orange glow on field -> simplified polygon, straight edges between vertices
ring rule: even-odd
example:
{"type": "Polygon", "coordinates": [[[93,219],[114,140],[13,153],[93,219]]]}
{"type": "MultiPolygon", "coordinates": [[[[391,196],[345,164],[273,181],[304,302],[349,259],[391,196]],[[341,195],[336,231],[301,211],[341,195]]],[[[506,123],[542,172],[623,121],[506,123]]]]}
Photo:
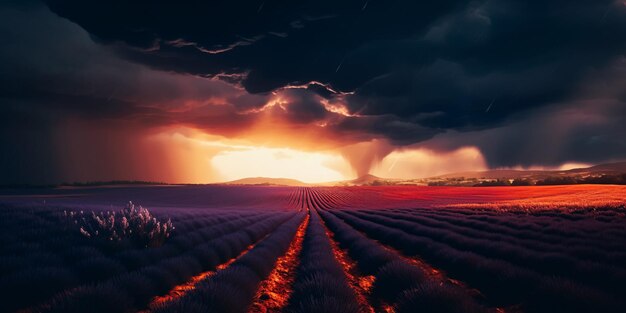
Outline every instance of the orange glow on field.
{"type": "Polygon", "coordinates": [[[229,266],[234,262],[240,257],[246,253],[254,247],[254,245],[250,245],[237,256],[217,266],[215,270],[206,271],[194,276],[184,283],[176,286],[166,294],[161,296],[154,297],[147,307],[152,309],[160,305],[166,304],[183,296],[189,292],[195,289],[196,285],[201,281],[209,278],[214,275],[217,271],[222,270],[229,266]]]}
{"type": "Polygon", "coordinates": [[[391,305],[387,304],[383,304],[382,306],[382,310],[387,313],[394,313],[395,311],[394,307],[391,305]]]}
{"type": "Polygon", "coordinates": [[[322,224],[325,229],[326,234],[329,239],[335,257],[342,267],[346,276],[348,282],[354,291],[357,301],[361,308],[361,312],[375,312],[373,308],[369,303],[367,299],[372,287],[374,279],[373,276],[361,276],[359,273],[356,262],[350,258],[346,252],[342,250],[334,239],[331,231],[323,224],[322,224]]]}
{"type": "Polygon", "coordinates": [[[248,312],[252,313],[281,312],[287,303],[295,277],[295,271],[299,264],[299,256],[302,249],[302,244],[309,220],[309,216],[307,213],[305,219],[299,227],[293,240],[288,249],[286,254],[278,259],[274,268],[267,279],[262,282],[257,292],[254,303],[248,312]]]}
{"type": "Polygon", "coordinates": [[[475,203],[468,201],[468,203],[458,203],[447,205],[445,207],[475,207],[488,208],[500,210],[525,210],[576,209],[598,207],[624,207],[626,203],[626,186],[604,185],[566,185],[562,186],[542,186],[520,187],[509,187],[512,189],[507,192],[506,188],[495,188],[490,195],[492,199],[486,198],[487,201],[475,203]]]}
{"type": "Polygon", "coordinates": [[[165,295],[155,297],[149,305],[150,308],[172,301],[175,299],[183,296],[191,290],[195,289],[195,285],[201,281],[210,277],[214,275],[217,271],[207,271],[193,277],[188,281],[183,284],[175,286],[172,290],[165,295]]]}
{"type": "Polygon", "coordinates": [[[469,208],[488,208],[502,210],[573,209],[595,207],[623,207],[626,202],[626,186],[620,185],[562,185],[558,186],[533,186],[515,187],[511,186],[497,187],[454,187],[416,186],[338,187],[334,187],[335,192],[339,192],[350,201],[350,206],[356,208],[431,208],[444,208],[448,207],[469,208]]]}
{"type": "Polygon", "coordinates": [[[418,268],[427,275],[429,280],[436,283],[440,285],[448,284],[453,285],[463,290],[467,294],[474,296],[474,297],[481,296],[480,290],[470,288],[468,285],[463,282],[449,277],[446,273],[441,270],[434,267],[427,262],[417,256],[406,256],[401,252],[389,246],[379,243],[384,249],[397,256],[397,257],[418,268]]]}

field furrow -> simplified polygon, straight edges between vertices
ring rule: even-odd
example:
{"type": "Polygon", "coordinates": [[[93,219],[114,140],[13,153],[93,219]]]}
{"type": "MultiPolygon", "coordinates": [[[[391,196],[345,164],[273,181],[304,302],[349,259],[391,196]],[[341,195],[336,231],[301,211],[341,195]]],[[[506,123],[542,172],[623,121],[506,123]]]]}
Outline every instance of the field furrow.
{"type": "Polygon", "coordinates": [[[310,212],[310,218],[303,244],[302,256],[297,270],[292,293],[283,312],[296,313],[330,312],[361,313],[361,308],[354,290],[350,286],[344,270],[334,255],[330,242],[318,214],[313,208],[310,212]]]}
{"type": "Polygon", "coordinates": [[[348,282],[354,291],[358,302],[361,308],[361,312],[366,313],[371,313],[375,312],[374,309],[370,303],[368,297],[371,291],[372,285],[374,278],[372,275],[362,275],[357,267],[356,263],[338,244],[333,238],[332,234],[325,225],[324,227],[326,235],[329,239],[333,253],[341,266],[342,266],[348,282]]]}
{"type": "Polygon", "coordinates": [[[333,232],[335,238],[339,243],[357,263],[360,271],[369,277],[368,297],[372,299],[377,311],[394,311],[399,310],[405,312],[412,310],[425,310],[425,308],[415,307],[405,304],[412,301],[404,295],[418,288],[428,288],[433,294],[427,299],[435,304],[439,301],[446,303],[448,312],[461,309],[467,312],[476,312],[485,311],[472,297],[480,296],[479,292],[470,289],[461,283],[448,278],[440,271],[420,260],[406,257],[396,251],[368,238],[364,234],[349,226],[340,219],[328,212],[321,212],[326,223],[333,232]]]}
{"type": "MultiPolygon", "coordinates": [[[[247,246],[245,250],[240,252],[236,257],[232,258],[224,263],[217,265],[214,270],[206,271],[192,277],[187,281],[172,288],[167,294],[154,297],[148,305],[149,310],[144,311],[148,312],[158,307],[167,305],[172,302],[177,300],[189,292],[195,289],[197,285],[208,279],[219,271],[223,270],[229,266],[252,249],[256,243],[247,246]]],[[[264,237],[270,236],[268,234],[264,237]]]]}
{"type": "Polygon", "coordinates": [[[41,307],[36,311],[51,312],[78,311],[94,305],[105,308],[110,312],[123,312],[129,310],[145,308],[155,296],[167,295],[177,285],[186,284],[193,276],[205,271],[214,269],[221,264],[228,262],[251,244],[265,236],[286,220],[287,216],[275,216],[255,222],[247,219],[233,228],[229,224],[223,235],[208,241],[189,250],[185,253],[161,259],[149,265],[96,284],[88,284],[64,292],[56,296],[41,307]],[[110,303],[109,298],[124,294],[123,300],[116,303],[110,303]],[[128,289],[123,290],[113,287],[120,284],[128,289]]]}
{"type": "Polygon", "coordinates": [[[205,312],[209,311],[218,312],[247,312],[255,299],[258,288],[262,281],[268,277],[273,269],[278,258],[285,253],[298,229],[303,222],[304,214],[299,213],[272,232],[264,239],[228,266],[196,284],[193,290],[170,302],[155,306],[152,311],[157,313],[166,312],[205,312]]]}
{"type": "Polygon", "coordinates": [[[598,307],[610,308],[616,306],[619,300],[612,296],[582,285],[572,282],[566,278],[541,275],[532,270],[499,260],[490,259],[471,251],[461,250],[439,243],[428,238],[415,236],[398,229],[365,220],[345,212],[333,211],[333,213],[355,228],[361,230],[369,236],[397,249],[404,254],[411,256],[417,256],[442,269],[455,278],[465,282],[481,291],[498,306],[508,306],[523,303],[532,311],[548,308],[566,307],[572,310],[591,310],[598,307]]]}
{"type": "Polygon", "coordinates": [[[596,263],[568,257],[562,254],[558,254],[553,251],[543,253],[506,242],[497,242],[481,239],[476,236],[465,236],[445,228],[428,226],[423,223],[415,223],[408,221],[401,216],[384,217],[379,215],[354,211],[348,212],[365,220],[374,222],[384,226],[393,227],[421,238],[427,238],[432,241],[461,251],[472,251],[492,260],[501,260],[543,274],[567,277],[574,277],[577,282],[599,288],[617,295],[626,292],[625,286],[621,285],[620,282],[626,281],[626,271],[610,265],[603,265],[596,263]]]}
{"type": "Polygon", "coordinates": [[[286,254],[278,258],[275,267],[269,275],[260,285],[255,297],[255,301],[248,312],[252,313],[275,313],[282,312],[287,303],[292,291],[297,267],[300,265],[300,256],[305,233],[309,222],[309,215],[307,214],[304,221],[299,227],[294,238],[289,247],[286,254]]]}

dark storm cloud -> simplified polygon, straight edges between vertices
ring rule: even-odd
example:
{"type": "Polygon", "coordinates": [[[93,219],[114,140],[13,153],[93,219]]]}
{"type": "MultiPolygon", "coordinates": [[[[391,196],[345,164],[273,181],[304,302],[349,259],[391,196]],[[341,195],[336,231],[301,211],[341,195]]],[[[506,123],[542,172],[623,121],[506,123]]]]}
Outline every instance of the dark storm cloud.
{"type": "MultiPolygon", "coordinates": [[[[228,123],[230,118],[249,109],[263,106],[267,101],[267,96],[250,94],[222,81],[193,76],[157,71],[120,59],[115,53],[93,42],[86,32],[70,22],[59,18],[49,11],[42,3],[18,4],[4,3],[0,6],[0,28],[3,39],[0,54],[0,96],[2,103],[0,109],[27,112],[35,116],[44,116],[49,119],[73,117],[87,119],[140,120],[159,125],[167,125],[181,121],[194,121],[191,117],[185,115],[185,111],[193,111],[192,117],[198,120],[204,118],[217,122],[228,123]]],[[[1,116],[8,120],[13,119],[13,114],[6,113],[1,116]]]]}
{"type": "MultiPolygon", "coordinates": [[[[177,125],[185,125],[223,135],[235,135],[254,122],[253,117],[242,112],[266,104],[267,96],[250,94],[223,81],[153,70],[122,59],[105,47],[94,43],[88,34],[78,26],[57,16],[41,3],[33,1],[0,2],[0,148],[0,184],[13,183],[58,183],[71,178],[63,166],[72,160],[98,159],[97,164],[109,163],[107,168],[118,166],[120,172],[134,173],[133,166],[141,166],[141,162],[109,160],[101,154],[89,153],[95,146],[111,148],[123,157],[128,148],[138,143],[147,128],[177,125]],[[84,134],[85,140],[74,138],[71,144],[64,134],[72,131],[75,138],[84,134]],[[75,126],[77,121],[83,121],[80,127],[75,126]],[[70,151],[66,148],[80,146],[70,151]]],[[[107,176],[87,177],[93,171],[85,168],[85,179],[112,179],[123,176],[107,176]]]]}
{"type": "Polygon", "coordinates": [[[282,100],[289,103],[285,105],[284,112],[288,120],[300,124],[306,124],[325,119],[330,114],[322,104],[320,101],[321,97],[314,93],[309,92],[305,89],[293,88],[295,89],[289,89],[283,90],[280,94],[282,100]]]}
{"type": "Polygon", "coordinates": [[[626,154],[626,125],[624,121],[626,116],[626,104],[624,100],[624,90],[626,90],[626,57],[620,57],[602,70],[594,70],[590,78],[577,90],[575,99],[519,114],[512,122],[494,128],[464,133],[453,131],[439,135],[420,144],[436,150],[446,151],[469,145],[478,146],[492,167],[504,167],[514,165],[531,166],[535,165],[554,166],[569,162],[597,163],[622,160],[626,154]]]}
{"type": "Polygon", "coordinates": [[[247,72],[247,76],[242,83],[250,92],[264,92],[295,82],[321,81],[332,82],[334,87],[343,90],[352,90],[368,79],[377,75],[377,68],[383,70],[386,65],[356,69],[352,60],[358,60],[359,56],[351,56],[352,51],[369,42],[403,39],[424,31],[428,25],[458,7],[461,1],[439,1],[429,4],[416,5],[409,1],[373,1],[362,11],[363,1],[218,1],[193,1],[171,2],[93,1],[88,3],[80,1],[47,1],[53,11],[79,24],[101,41],[108,43],[122,43],[134,49],[125,52],[133,58],[162,68],[198,74],[214,75],[218,73],[247,72]]]}
{"type": "Polygon", "coordinates": [[[397,145],[404,145],[429,139],[441,131],[425,127],[418,124],[409,122],[390,115],[379,115],[375,116],[349,117],[342,120],[332,126],[335,131],[339,133],[348,133],[354,141],[367,141],[373,138],[383,138],[388,139],[393,143],[397,145]]]}
{"type": "MultiPolygon", "coordinates": [[[[340,91],[355,93],[346,98],[350,112],[362,115],[393,115],[418,125],[438,130],[455,129],[465,131],[497,126],[516,113],[570,99],[591,69],[604,67],[626,50],[626,8],[622,2],[604,0],[582,1],[439,1],[428,3],[412,1],[369,1],[365,9],[362,1],[329,1],[299,2],[267,1],[191,2],[175,4],[132,2],[49,0],[48,4],[53,11],[79,24],[100,41],[113,45],[127,58],[159,68],[200,75],[236,74],[239,82],[251,93],[267,92],[288,85],[318,81],[340,91]]],[[[395,127],[380,128],[382,135],[394,137],[395,127]]],[[[314,92],[322,93],[321,85],[313,85],[314,92]]],[[[414,141],[422,140],[425,135],[417,132],[414,141]]]]}
{"type": "Polygon", "coordinates": [[[557,167],[567,162],[578,162],[594,164],[605,162],[622,160],[626,154],[626,142],[624,138],[626,127],[624,120],[626,113],[626,107],[623,102],[603,99],[596,99],[591,101],[571,103],[563,107],[548,107],[540,109],[538,113],[500,127],[473,132],[458,132],[454,131],[436,136],[432,139],[423,142],[419,145],[439,151],[449,151],[465,146],[475,146],[479,148],[492,168],[518,165],[528,167],[537,165],[557,167]]]}

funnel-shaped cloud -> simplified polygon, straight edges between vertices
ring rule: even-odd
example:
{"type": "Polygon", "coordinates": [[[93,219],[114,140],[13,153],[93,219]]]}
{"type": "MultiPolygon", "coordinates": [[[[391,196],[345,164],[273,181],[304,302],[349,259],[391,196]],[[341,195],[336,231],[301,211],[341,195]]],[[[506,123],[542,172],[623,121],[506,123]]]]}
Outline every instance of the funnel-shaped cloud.
{"type": "Polygon", "coordinates": [[[394,150],[394,146],[389,143],[387,140],[375,139],[370,141],[358,143],[341,148],[341,154],[348,160],[358,177],[360,177],[370,173],[370,170],[381,161],[390,153],[394,150]]]}

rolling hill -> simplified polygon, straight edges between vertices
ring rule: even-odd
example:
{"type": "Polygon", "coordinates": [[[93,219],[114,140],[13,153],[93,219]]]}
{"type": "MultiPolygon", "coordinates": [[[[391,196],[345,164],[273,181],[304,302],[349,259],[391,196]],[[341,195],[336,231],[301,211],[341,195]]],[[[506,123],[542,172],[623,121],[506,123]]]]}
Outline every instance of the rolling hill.
{"type": "Polygon", "coordinates": [[[611,175],[615,174],[626,173],[626,162],[617,162],[615,163],[610,163],[597,165],[586,168],[578,168],[567,170],[509,170],[505,169],[501,170],[497,169],[493,170],[481,171],[459,172],[441,175],[432,178],[455,178],[459,177],[470,178],[480,178],[493,179],[504,178],[508,179],[523,178],[544,178],[554,176],[596,175],[611,175]]]}
{"type": "Polygon", "coordinates": [[[626,173],[626,162],[618,162],[614,163],[601,164],[585,168],[578,168],[567,170],[522,170],[500,169],[481,171],[472,171],[451,173],[427,178],[405,179],[384,178],[369,174],[350,180],[338,181],[315,184],[309,184],[298,180],[285,178],[253,177],[222,183],[230,185],[257,185],[280,186],[310,186],[314,185],[325,186],[352,186],[375,185],[426,185],[435,182],[454,181],[451,185],[474,185],[477,181],[492,180],[502,180],[527,179],[535,181],[550,178],[577,177],[611,175],[615,175],[626,173]]]}
{"type": "Polygon", "coordinates": [[[309,184],[303,182],[298,180],[285,178],[280,178],[258,177],[250,177],[223,183],[229,185],[261,185],[284,186],[309,186],[309,184]]]}

